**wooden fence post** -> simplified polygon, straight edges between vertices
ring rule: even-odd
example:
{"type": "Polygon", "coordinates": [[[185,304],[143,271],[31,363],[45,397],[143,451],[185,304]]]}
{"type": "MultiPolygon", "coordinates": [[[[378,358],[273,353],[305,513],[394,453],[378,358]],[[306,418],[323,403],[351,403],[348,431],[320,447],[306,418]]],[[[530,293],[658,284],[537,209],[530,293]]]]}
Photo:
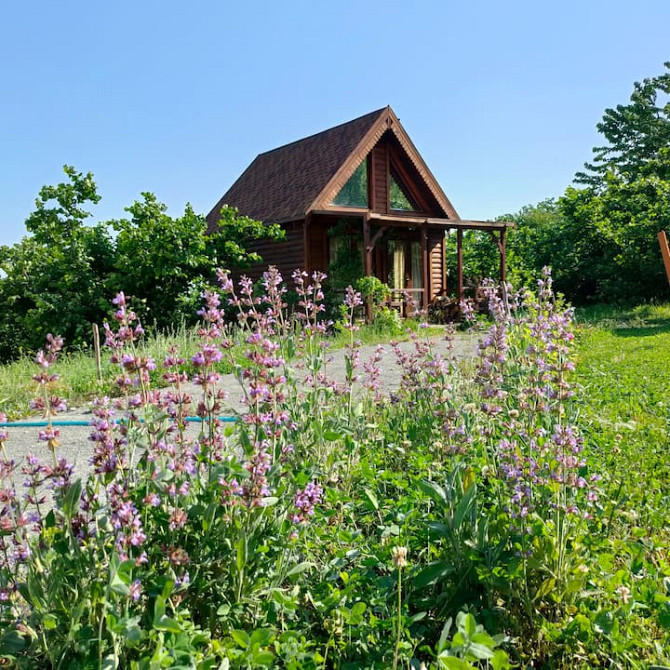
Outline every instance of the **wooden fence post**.
{"type": "Polygon", "coordinates": [[[103,381],[102,377],[101,356],[100,342],[99,329],[97,323],[92,324],[94,346],[96,367],[97,368],[98,378],[99,383],[101,386],[103,381]]]}
{"type": "Polygon", "coordinates": [[[667,277],[670,285],[670,247],[668,244],[668,240],[665,231],[660,231],[658,234],[658,238],[662,254],[667,277]]]}

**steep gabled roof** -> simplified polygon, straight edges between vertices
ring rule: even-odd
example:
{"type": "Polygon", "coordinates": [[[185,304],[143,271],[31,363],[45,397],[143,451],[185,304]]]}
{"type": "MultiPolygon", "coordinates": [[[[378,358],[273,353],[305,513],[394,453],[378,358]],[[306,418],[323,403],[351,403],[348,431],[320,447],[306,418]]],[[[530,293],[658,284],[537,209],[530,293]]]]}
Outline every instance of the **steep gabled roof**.
{"type": "Polygon", "coordinates": [[[282,222],[302,219],[311,209],[323,209],[328,205],[385,132],[389,130],[394,134],[417,171],[437,200],[446,218],[458,220],[458,215],[414,146],[389,106],[319,133],[258,155],[255,159],[209,213],[207,219],[211,230],[215,226],[222,205],[236,206],[241,214],[265,222],[282,222]]]}

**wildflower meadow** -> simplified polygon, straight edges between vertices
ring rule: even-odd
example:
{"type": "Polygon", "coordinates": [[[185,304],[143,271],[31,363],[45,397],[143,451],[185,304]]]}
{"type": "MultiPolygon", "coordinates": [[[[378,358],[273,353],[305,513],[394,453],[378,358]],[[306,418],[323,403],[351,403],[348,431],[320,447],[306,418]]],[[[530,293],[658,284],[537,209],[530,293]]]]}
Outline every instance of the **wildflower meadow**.
{"type": "Polygon", "coordinates": [[[58,373],[62,339],[54,333],[36,357],[34,409],[48,424],[36,433],[35,450],[24,462],[13,457],[11,427],[0,427],[0,666],[18,668],[180,669],[271,668],[426,668],[661,668],[670,665],[670,578],[667,453],[660,448],[664,427],[646,424],[644,434],[620,423],[643,420],[642,408],[628,419],[619,417],[593,357],[580,378],[584,346],[600,351],[588,330],[576,335],[574,311],[554,295],[548,270],[530,291],[487,284],[490,320],[482,327],[477,357],[463,363],[437,353],[425,327],[413,330],[411,354],[390,342],[364,360],[357,337],[362,297],[349,287],[338,324],[324,319],[322,275],[296,271],[289,283],[270,267],[259,288],[219,273],[220,290],[204,292],[197,350],[186,355],[173,345],[163,360],[154,360],[138,347],[144,332],[128,298],[119,292],[105,337],[111,361],[118,369],[114,393],[93,400],[88,479],[74,479],[72,466],[58,453],[62,437],[54,421],[66,408],[58,373]],[[218,382],[223,368],[234,370],[244,394],[244,411],[229,421],[218,382]],[[329,375],[329,345],[334,327],[346,337],[346,380],[337,384],[329,375]],[[395,359],[403,371],[399,386],[389,391],[380,382],[385,361],[395,359]]]}

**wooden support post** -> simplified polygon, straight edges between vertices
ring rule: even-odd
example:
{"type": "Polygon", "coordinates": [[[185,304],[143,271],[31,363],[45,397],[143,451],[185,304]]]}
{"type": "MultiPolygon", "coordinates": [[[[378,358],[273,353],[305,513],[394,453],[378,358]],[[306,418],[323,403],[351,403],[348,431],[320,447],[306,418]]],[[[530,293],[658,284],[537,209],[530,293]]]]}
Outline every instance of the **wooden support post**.
{"type": "Polygon", "coordinates": [[[372,247],[370,241],[370,227],[369,216],[366,214],[363,219],[363,235],[364,257],[364,261],[365,275],[369,277],[372,273],[372,247]]]}
{"type": "MultiPolygon", "coordinates": [[[[372,274],[372,246],[370,242],[370,227],[369,214],[366,213],[363,218],[363,244],[364,262],[365,276],[369,278],[372,274]]],[[[373,319],[373,311],[371,301],[369,298],[365,300],[365,306],[366,320],[369,324],[373,319]]]]}
{"type": "Polygon", "coordinates": [[[667,277],[670,285],[670,248],[665,230],[658,233],[658,238],[660,246],[667,277]]]}
{"type": "Polygon", "coordinates": [[[459,304],[464,298],[463,271],[463,230],[459,228],[457,231],[457,272],[458,294],[459,304]]]}
{"type": "Polygon", "coordinates": [[[500,242],[499,246],[500,254],[500,281],[503,285],[506,281],[506,229],[504,228],[500,230],[500,242]]]}
{"type": "Polygon", "coordinates": [[[426,228],[422,227],[420,232],[421,240],[422,265],[423,267],[423,283],[422,306],[423,309],[427,309],[429,301],[429,293],[430,289],[429,282],[429,269],[428,265],[429,261],[428,252],[428,232],[426,228]]]}

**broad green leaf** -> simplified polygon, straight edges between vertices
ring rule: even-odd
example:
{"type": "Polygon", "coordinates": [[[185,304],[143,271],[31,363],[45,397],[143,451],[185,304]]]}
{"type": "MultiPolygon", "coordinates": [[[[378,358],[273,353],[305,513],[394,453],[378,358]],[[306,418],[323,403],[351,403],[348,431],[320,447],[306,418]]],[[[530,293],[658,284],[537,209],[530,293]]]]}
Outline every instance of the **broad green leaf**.
{"type": "Polygon", "coordinates": [[[453,620],[450,616],[445,623],[442,629],[438,643],[437,648],[437,654],[441,653],[445,648],[448,642],[448,637],[453,624],[453,620]]]}
{"type": "Polygon", "coordinates": [[[69,486],[65,495],[62,501],[62,505],[61,506],[66,516],[70,518],[78,511],[82,490],[82,484],[81,479],[78,479],[69,486]]]}
{"type": "Polygon", "coordinates": [[[254,645],[257,644],[262,646],[268,645],[274,635],[274,631],[270,629],[257,629],[252,632],[249,641],[250,645],[254,645]]]}
{"type": "Polygon", "coordinates": [[[246,539],[247,538],[243,537],[238,540],[236,550],[236,562],[237,570],[241,572],[244,568],[246,564],[248,555],[247,552],[248,551],[246,539]]]}
{"type": "Polygon", "coordinates": [[[542,598],[552,592],[556,585],[556,581],[554,577],[548,578],[541,584],[536,593],[534,599],[535,600],[542,598]]]}
{"type": "Polygon", "coordinates": [[[494,651],[486,645],[472,642],[468,648],[468,653],[473,656],[479,660],[494,658],[494,651]]]}
{"type": "Polygon", "coordinates": [[[608,636],[615,634],[618,629],[618,623],[612,611],[604,610],[597,615],[594,621],[594,630],[599,633],[608,636]]]}
{"type": "Polygon", "coordinates": [[[0,656],[10,655],[14,655],[19,653],[25,649],[27,645],[26,639],[16,630],[6,630],[0,638],[0,656]]]}
{"type": "Polygon", "coordinates": [[[371,507],[375,510],[379,510],[379,505],[377,497],[375,493],[371,489],[367,488],[363,490],[363,495],[371,507]]]}
{"type": "Polygon", "coordinates": [[[233,639],[239,647],[243,649],[247,649],[250,643],[250,638],[248,634],[242,630],[232,630],[230,633],[233,639]]]}
{"type": "Polygon", "coordinates": [[[469,487],[459,502],[454,512],[453,521],[453,527],[456,532],[459,529],[466,515],[472,506],[477,490],[475,484],[474,486],[469,487]]]}
{"type": "Polygon", "coordinates": [[[262,666],[269,667],[274,665],[275,657],[273,653],[268,650],[260,650],[253,654],[253,659],[255,664],[262,666]]]}
{"type": "Polygon", "coordinates": [[[420,479],[418,483],[419,488],[438,504],[443,506],[447,501],[447,497],[444,489],[437,484],[427,479],[420,479]]]}
{"type": "Polygon", "coordinates": [[[314,563],[306,561],[294,566],[286,572],[287,578],[295,575],[300,574],[305,571],[311,567],[313,567],[314,563]]]}
{"type": "Polygon", "coordinates": [[[429,522],[427,525],[431,539],[447,539],[453,536],[453,532],[451,525],[443,523],[437,522],[429,522]]]}
{"type": "Polygon", "coordinates": [[[469,663],[454,656],[449,656],[447,651],[443,651],[438,656],[438,667],[447,669],[448,670],[476,670],[476,668],[469,663]]]}
{"type": "Polygon", "coordinates": [[[418,589],[431,585],[451,574],[454,570],[453,564],[446,562],[434,562],[421,570],[414,576],[413,581],[414,587],[418,589]]]}

